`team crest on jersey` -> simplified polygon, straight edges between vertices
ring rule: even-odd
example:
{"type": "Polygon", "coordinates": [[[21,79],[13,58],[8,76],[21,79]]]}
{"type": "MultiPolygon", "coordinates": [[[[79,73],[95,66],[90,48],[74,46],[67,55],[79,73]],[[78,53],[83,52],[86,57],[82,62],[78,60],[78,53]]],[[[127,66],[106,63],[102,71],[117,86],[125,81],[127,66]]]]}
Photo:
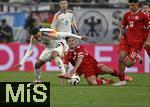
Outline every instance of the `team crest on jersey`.
{"type": "Polygon", "coordinates": [[[135,16],[135,19],[138,20],[139,18],[139,16],[135,16]]]}

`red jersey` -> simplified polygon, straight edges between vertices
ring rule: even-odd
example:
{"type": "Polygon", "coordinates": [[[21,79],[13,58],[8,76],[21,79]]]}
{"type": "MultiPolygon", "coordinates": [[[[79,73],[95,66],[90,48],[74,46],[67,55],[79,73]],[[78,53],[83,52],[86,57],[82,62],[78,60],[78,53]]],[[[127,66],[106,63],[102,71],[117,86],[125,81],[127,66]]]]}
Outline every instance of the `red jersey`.
{"type": "Polygon", "coordinates": [[[69,62],[74,66],[75,66],[77,59],[79,55],[83,55],[84,57],[82,61],[81,65],[84,64],[86,64],[90,62],[90,61],[97,62],[84,48],[83,46],[79,45],[77,46],[76,46],[75,50],[73,50],[69,49],[67,53],[65,54],[64,59],[64,64],[67,64],[67,66],[69,62]]]}
{"type": "Polygon", "coordinates": [[[146,29],[149,29],[150,25],[150,21],[148,17],[148,15],[147,15],[141,10],[137,11],[136,13],[134,13],[130,11],[125,13],[122,21],[122,28],[126,29],[126,37],[127,39],[132,41],[133,40],[143,40],[143,35],[144,35],[146,30],[145,29],[146,26],[146,29]]]}
{"type": "MultiPolygon", "coordinates": [[[[144,37],[145,36],[143,43],[144,42],[148,39],[147,38],[149,33],[149,28],[148,30],[145,26],[145,31],[146,29],[145,33],[144,37]]],[[[147,14],[149,18],[150,21],[150,14],[147,14]]],[[[149,21],[149,23],[150,23],[150,22],[149,21]]]]}
{"type": "Polygon", "coordinates": [[[69,48],[69,51],[65,54],[64,59],[64,64],[67,64],[67,66],[70,61],[71,63],[74,67],[77,61],[77,59],[79,55],[83,55],[84,57],[81,63],[76,72],[77,72],[77,73],[80,77],[83,73],[86,79],[87,78],[94,75],[96,76],[102,73],[101,67],[104,65],[102,63],[98,63],[84,48],[85,47],[83,47],[79,45],[80,46],[76,46],[75,50],[70,50],[69,48]]]}

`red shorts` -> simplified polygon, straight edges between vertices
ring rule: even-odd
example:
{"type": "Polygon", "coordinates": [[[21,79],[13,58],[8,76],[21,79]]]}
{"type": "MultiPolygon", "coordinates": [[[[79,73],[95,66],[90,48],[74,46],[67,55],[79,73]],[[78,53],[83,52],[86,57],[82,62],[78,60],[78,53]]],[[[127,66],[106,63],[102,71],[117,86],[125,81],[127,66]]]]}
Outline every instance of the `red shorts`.
{"type": "Polygon", "coordinates": [[[101,67],[104,65],[101,63],[95,62],[91,62],[88,64],[83,64],[78,68],[77,73],[78,75],[82,75],[83,74],[85,78],[87,78],[91,76],[96,76],[96,77],[100,74],[102,74],[101,67]]]}
{"type": "Polygon", "coordinates": [[[142,49],[143,44],[143,40],[140,40],[136,39],[138,40],[132,39],[122,38],[124,39],[121,39],[119,46],[119,52],[122,51],[127,52],[129,57],[134,60],[135,60],[137,55],[142,49]]]}
{"type": "Polygon", "coordinates": [[[119,46],[119,51],[124,51],[130,53],[132,51],[137,52],[137,53],[141,51],[142,50],[143,42],[144,41],[136,40],[127,40],[124,38],[122,39],[121,40],[119,46]]]}

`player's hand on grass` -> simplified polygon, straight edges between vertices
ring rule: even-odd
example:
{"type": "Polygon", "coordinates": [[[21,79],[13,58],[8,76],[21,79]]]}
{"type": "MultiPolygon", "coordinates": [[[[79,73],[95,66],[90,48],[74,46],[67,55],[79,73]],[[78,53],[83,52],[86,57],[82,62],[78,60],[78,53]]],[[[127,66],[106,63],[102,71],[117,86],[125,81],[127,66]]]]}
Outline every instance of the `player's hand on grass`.
{"type": "Polygon", "coordinates": [[[21,64],[17,64],[12,67],[15,69],[19,69],[22,65],[21,64]]]}
{"type": "Polygon", "coordinates": [[[87,41],[88,39],[88,37],[86,36],[81,36],[81,40],[87,41]]]}
{"type": "Polygon", "coordinates": [[[146,41],[144,44],[144,47],[150,47],[150,42],[146,41]]]}
{"type": "Polygon", "coordinates": [[[64,74],[58,74],[57,77],[63,79],[70,79],[72,75],[73,74],[66,73],[64,74]]]}

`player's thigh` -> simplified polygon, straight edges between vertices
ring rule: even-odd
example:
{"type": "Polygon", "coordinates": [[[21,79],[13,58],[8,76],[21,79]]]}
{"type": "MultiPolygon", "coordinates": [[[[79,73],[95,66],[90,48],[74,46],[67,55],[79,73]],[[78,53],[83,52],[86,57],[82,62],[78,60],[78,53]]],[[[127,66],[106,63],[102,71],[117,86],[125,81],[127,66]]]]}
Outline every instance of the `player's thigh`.
{"type": "MultiPolygon", "coordinates": [[[[80,73],[81,71],[83,75],[84,73],[84,77],[87,78],[89,77],[97,74],[96,72],[97,68],[96,70],[96,65],[92,63],[90,64],[84,64],[83,66],[83,63],[80,67],[80,73]]],[[[78,70],[77,69],[77,71],[78,71],[78,70]]]]}
{"type": "Polygon", "coordinates": [[[110,67],[106,65],[103,65],[101,68],[102,74],[108,74],[113,73],[113,69],[110,67]]]}
{"type": "Polygon", "coordinates": [[[130,49],[126,40],[125,39],[126,38],[121,39],[119,46],[118,53],[118,55],[120,60],[124,60],[130,50],[130,49]]]}
{"type": "Polygon", "coordinates": [[[127,61],[129,62],[133,60],[133,62],[136,58],[139,52],[142,50],[143,42],[138,40],[139,41],[134,41],[131,43],[130,44],[131,48],[130,46],[130,50],[127,61]]]}
{"type": "Polygon", "coordinates": [[[119,56],[119,61],[124,62],[125,59],[128,54],[128,52],[126,51],[121,50],[123,51],[119,51],[118,58],[119,56]]]}
{"type": "Polygon", "coordinates": [[[45,62],[50,61],[51,61],[51,57],[52,49],[48,48],[44,49],[44,50],[41,54],[39,58],[41,60],[45,62]]]}
{"type": "Polygon", "coordinates": [[[60,44],[60,46],[52,50],[52,57],[54,58],[59,55],[61,57],[65,56],[64,55],[64,48],[62,44],[60,44]]]}
{"type": "Polygon", "coordinates": [[[97,85],[96,77],[97,76],[93,75],[86,78],[86,79],[89,85],[97,85]]]}
{"type": "Polygon", "coordinates": [[[127,41],[126,42],[125,38],[122,38],[119,44],[119,46],[118,53],[123,52],[129,52],[129,47],[127,41]]]}

